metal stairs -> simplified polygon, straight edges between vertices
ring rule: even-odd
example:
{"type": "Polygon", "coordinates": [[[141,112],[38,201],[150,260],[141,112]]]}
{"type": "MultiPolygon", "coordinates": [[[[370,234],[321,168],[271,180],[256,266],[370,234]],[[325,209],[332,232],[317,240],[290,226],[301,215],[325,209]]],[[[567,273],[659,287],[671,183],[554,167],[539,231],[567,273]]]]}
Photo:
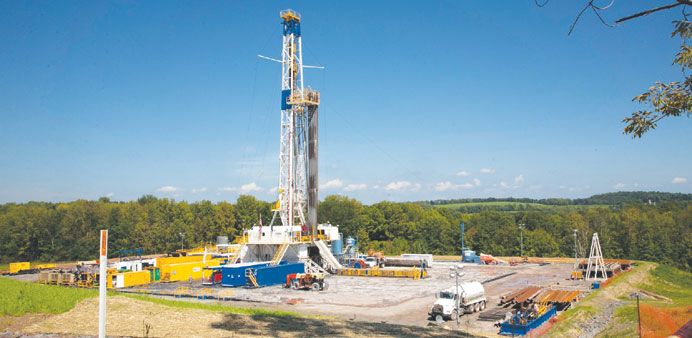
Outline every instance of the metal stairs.
{"type": "Polygon", "coordinates": [[[312,260],[309,258],[299,260],[305,264],[305,269],[307,273],[318,273],[329,274],[329,272],[320,266],[312,260]]]}
{"type": "Polygon", "coordinates": [[[283,258],[289,246],[289,242],[283,242],[277,250],[273,258],[272,259],[271,265],[274,266],[279,264],[283,258]]]}
{"type": "Polygon", "coordinates": [[[232,257],[229,260],[229,264],[236,264],[241,255],[242,252],[246,245],[245,243],[242,243],[234,253],[232,257]]]}
{"type": "Polygon", "coordinates": [[[248,282],[247,284],[250,284],[251,286],[258,287],[258,285],[254,271],[256,269],[250,268],[249,268],[245,270],[245,276],[248,282]]]}

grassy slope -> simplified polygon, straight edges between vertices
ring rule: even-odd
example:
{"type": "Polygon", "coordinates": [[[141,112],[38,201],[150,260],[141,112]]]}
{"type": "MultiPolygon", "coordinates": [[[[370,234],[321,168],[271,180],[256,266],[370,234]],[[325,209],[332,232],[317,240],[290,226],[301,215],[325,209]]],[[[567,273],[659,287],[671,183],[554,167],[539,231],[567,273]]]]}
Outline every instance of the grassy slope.
{"type": "Polygon", "coordinates": [[[79,302],[84,299],[98,296],[98,290],[76,289],[53,286],[48,286],[25,282],[4,278],[0,278],[0,315],[20,316],[29,313],[46,313],[59,314],[70,310],[79,302]]]}

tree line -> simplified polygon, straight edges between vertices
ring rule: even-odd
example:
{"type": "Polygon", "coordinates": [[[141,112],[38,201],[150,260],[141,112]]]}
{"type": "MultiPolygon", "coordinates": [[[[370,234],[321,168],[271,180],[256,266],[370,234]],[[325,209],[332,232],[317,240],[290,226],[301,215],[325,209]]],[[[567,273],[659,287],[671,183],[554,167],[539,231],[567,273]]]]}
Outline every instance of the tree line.
{"type": "Polygon", "coordinates": [[[616,192],[593,195],[587,198],[570,199],[562,198],[530,199],[532,198],[515,198],[511,197],[505,198],[471,198],[423,201],[418,203],[427,203],[431,205],[442,205],[472,203],[503,202],[524,203],[530,203],[557,206],[580,205],[598,205],[621,206],[634,203],[649,203],[647,202],[657,203],[669,201],[692,201],[692,194],[677,193],[659,192],[632,191],[630,192],[616,192]]]}
{"type": "MultiPolygon", "coordinates": [[[[439,255],[461,255],[461,222],[465,223],[464,245],[478,252],[500,256],[518,256],[520,252],[520,239],[523,234],[524,255],[539,257],[573,257],[575,248],[573,230],[577,230],[577,250],[580,257],[588,256],[592,234],[598,231],[604,255],[608,258],[615,258],[654,261],[692,271],[692,202],[684,200],[671,200],[651,205],[639,203],[612,210],[608,208],[579,208],[556,211],[544,210],[521,210],[512,212],[488,211],[465,213],[447,208],[433,208],[420,203],[399,203],[384,201],[369,206],[345,196],[331,195],[319,204],[318,215],[320,222],[338,225],[345,238],[350,236],[358,239],[362,253],[370,249],[393,255],[404,253],[429,253],[439,255]],[[525,224],[525,230],[519,230],[518,224],[525,224]]],[[[117,250],[142,248],[146,254],[161,253],[213,243],[220,234],[232,240],[246,229],[258,224],[261,217],[264,226],[268,226],[272,216],[271,203],[257,200],[251,196],[240,196],[235,203],[202,201],[193,203],[158,198],[147,195],[135,201],[114,202],[104,197],[96,201],[79,200],[67,203],[30,202],[21,204],[11,203],[0,205],[0,258],[3,262],[18,261],[65,261],[94,259],[98,251],[98,230],[109,229],[109,255],[117,257],[117,250]]]]}

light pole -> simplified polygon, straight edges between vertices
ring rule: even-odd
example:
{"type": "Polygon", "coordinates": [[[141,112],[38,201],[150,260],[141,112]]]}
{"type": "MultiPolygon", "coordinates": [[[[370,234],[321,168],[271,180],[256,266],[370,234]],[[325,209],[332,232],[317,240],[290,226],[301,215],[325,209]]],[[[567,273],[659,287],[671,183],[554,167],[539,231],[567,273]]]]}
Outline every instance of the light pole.
{"type": "Polygon", "coordinates": [[[576,272],[578,267],[577,248],[577,229],[574,229],[573,234],[574,232],[574,250],[575,256],[574,271],[576,272]]]}
{"type": "Polygon", "coordinates": [[[184,249],[184,244],[183,240],[185,236],[185,233],[184,232],[180,232],[179,235],[181,238],[181,251],[185,250],[184,249]]]}
{"type": "Polygon", "coordinates": [[[520,237],[521,235],[520,244],[520,259],[523,259],[523,231],[525,224],[523,223],[519,223],[518,225],[520,229],[520,237]]]}
{"type": "Polygon", "coordinates": [[[460,319],[460,301],[461,299],[459,289],[459,278],[465,275],[459,271],[464,267],[462,265],[458,265],[449,268],[453,272],[449,275],[455,277],[455,287],[454,296],[456,308],[456,321],[457,329],[459,328],[460,322],[459,317],[460,319]]]}

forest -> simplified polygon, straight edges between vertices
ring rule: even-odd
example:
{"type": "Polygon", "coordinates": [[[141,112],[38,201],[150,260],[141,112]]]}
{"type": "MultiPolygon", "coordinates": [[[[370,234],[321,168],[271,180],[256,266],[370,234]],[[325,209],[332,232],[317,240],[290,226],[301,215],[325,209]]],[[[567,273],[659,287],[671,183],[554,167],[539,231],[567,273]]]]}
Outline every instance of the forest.
{"type": "MultiPolygon", "coordinates": [[[[692,271],[692,201],[670,193],[658,199],[656,204],[643,203],[642,199],[622,198],[628,201],[615,207],[505,211],[487,210],[474,213],[466,213],[450,208],[436,208],[425,202],[383,202],[367,205],[342,195],[327,196],[319,205],[318,216],[320,223],[338,224],[344,236],[358,238],[361,251],[380,250],[389,255],[404,253],[430,253],[438,255],[461,255],[461,223],[465,222],[465,245],[478,252],[500,256],[518,256],[520,252],[520,239],[523,234],[524,255],[539,257],[573,257],[575,248],[573,230],[577,229],[577,250],[580,257],[587,256],[593,232],[598,232],[605,257],[653,261],[692,271]],[[525,230],[520,230],[518,224],[525,224],[525,230]]],[[[33,202],[0,204],[0,259],[3,263],[15,261],[33,261],[50,262],[95,259],[98,251],[98,229],[109,229],[109,255],[117,257],[118,250],[143,248],[145,254],[164,253],[216,242],[216,236],[225,235],[232,240],[246,229],[258,224],[261,217],[264,226],[268,226],[272,216],[271,203],[257,200],[251,196],[240,195],[235,203],[202,201],[190,203],[146,195],[135,201],[122,202],[112,201],[105,197],[95,201],[79,200],[66,203],[33,202]]]]}

